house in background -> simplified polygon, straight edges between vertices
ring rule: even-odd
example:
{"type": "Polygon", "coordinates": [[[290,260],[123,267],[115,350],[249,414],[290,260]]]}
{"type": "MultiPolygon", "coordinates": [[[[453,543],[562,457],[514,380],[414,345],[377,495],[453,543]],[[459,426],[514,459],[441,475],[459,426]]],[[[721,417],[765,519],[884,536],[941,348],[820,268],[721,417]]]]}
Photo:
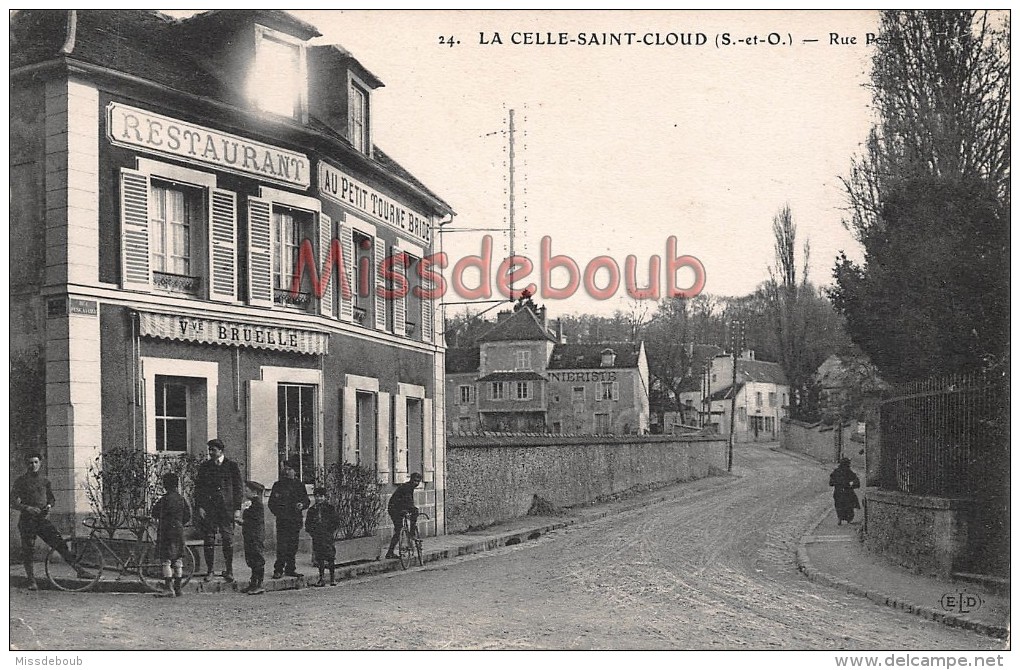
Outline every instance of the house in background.
{"type": "Polygon", "coordinates": [[[516,305],[515,310],[498,313],[496,324],[479,338],[477,347],[447,349],[447,427],[452,432],[488,431],[509,432],[543,432],[581,434],[641,434],[648,431],[649,419],[648,367],[643,343],[566,344],[561,334],[555,333],[548,326],[545,309],[526,301],[516,305]]]}
{"type": "Polygon", "coordinates": [[[736,385],[733,384],[733,357],[722,353],[711,359],[702,383],[703,402],[702,417],[703,425],[716,433],[728,435],[730,431],[730,415],[733,404],[733,397],[736,393],[736,412],[733,422],[734,439],[739,442],[752,441],[772,441],[778,439],[781,419],[787,416],[789,401],[789,387],[782,369],[778,363],[754,360],[754,351],[745,351],[736,361],[736,385]]]}

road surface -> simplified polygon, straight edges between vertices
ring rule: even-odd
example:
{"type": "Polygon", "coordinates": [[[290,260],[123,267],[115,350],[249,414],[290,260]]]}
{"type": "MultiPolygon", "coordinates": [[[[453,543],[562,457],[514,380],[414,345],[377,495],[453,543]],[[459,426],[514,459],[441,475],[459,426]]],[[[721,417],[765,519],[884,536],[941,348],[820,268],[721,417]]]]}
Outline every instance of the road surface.
{"type": "Polygon", "coordinates": [[[422,568],[345,582],[336,587],[268,593],[254,598],[240,594],[202,594],[167,600],[139,594],[70,594],[48,591],[11,593],[11,645],[18,649],[750,649],[838,650],[843,649],[1001,649],[1003,642],[922,619],[807,581],[795,568],[796,541],[829,503],[823,467],[757,446],[737,446],[733,478],[720,478],[719,485],[693,495],[679,495],[687,485],[675,486],[676,498],[547,534],[532,542],[426,565],[422,568]]]}

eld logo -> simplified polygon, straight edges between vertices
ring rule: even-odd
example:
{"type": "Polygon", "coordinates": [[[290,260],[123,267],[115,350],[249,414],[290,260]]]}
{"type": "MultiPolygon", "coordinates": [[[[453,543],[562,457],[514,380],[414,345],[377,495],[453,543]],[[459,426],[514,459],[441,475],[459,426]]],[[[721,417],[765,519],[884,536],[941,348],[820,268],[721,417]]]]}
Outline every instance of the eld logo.
{"type": "Polygon", "coordinates": [[[982,601],[979,595],[962,592],[955,593],[947,593],[942,596],[940,603],[944,610],[948,612],[956,612],[961,614],[965,614],[980,609],[982,601]]]}

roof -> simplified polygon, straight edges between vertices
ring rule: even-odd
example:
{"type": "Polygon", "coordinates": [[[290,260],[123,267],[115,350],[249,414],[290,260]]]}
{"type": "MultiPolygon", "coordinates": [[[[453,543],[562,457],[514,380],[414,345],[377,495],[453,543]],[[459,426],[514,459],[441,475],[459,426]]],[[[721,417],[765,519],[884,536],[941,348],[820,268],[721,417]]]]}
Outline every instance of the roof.
{"type": "Polygon", "coordinates": [[[771,383],[779,385],[787,385],[788,383],[781,366],[777,363],[765,361],[742,359],[738,359],[737,364],[737,369],[738,377],[745,382],[754,382],[771,383]]]}
{"type": "MultiPolygon", "coordinates": [[[[728,400],[728,399],[732,398],[732,392],[733,386],[728,386],[718,390],[709,396],[709,400],[714,401],[728,400]]],[[[736,391],[738,394],[745,384],[743,383],[738,383],[736,387],[736,391]]]]}
{"type": "Polygon", "coordinates": [[[589,344],[557,344],[554,348],[547,369],[551,370],[574,369],[624,368],[636,368],[638,364],[642,343],[625,342],[609,343],[604,342],[589,344]],[[602,366],[602,353],[607,349],[611,349],[616,355],[612,366],[602,366]]]}
{"type": "Polygon", "coordinates": [[[478,339],[479,342],[513,341],[555,341],[554,337],[544,328],[532,311],[526,307],[519,308],[510,316],[499,321],[489,330],[478,339]]]}
{"type": "MultiPolygon", "coordinates": [[[[249,20],[307,39],[321,35],[315,27],[285,12],[276,10],[214,10],[179,19],[154,10],[21,10],[12,15],[10,26],[10,69],[14,69],[63,57],[140,78],[175,91],[238,106],[239,93],[237,77],[216,61],[211,44],[207,52],[203,47],[220,26],[233,26],[249,20]]],[[[371,160],[382,170],[403,182],[452,214],[453,208],[387,154],[374,145],[371,160]]],[[[383,84],[347,51],[337,45],[309,46],[344,60],[371,86],[377,87],[383,84]]],[[[319,119],[309,118],[308,130],[351,145],[340,131],[319,119]]]]}
{"type": "Polygon", "coordinates": [[[533,371],[497,371],[489,374],[477,380],[481,382],[510,381],[545,381],[546,377],[533,371]]]}
{"type": "Polygon", "coordinates": [[[480,349],[477,347],[469,348],[449,348],[446,350],[445,367],[446,374],[475,373],[478,371],[480,363],[480,349]]]}

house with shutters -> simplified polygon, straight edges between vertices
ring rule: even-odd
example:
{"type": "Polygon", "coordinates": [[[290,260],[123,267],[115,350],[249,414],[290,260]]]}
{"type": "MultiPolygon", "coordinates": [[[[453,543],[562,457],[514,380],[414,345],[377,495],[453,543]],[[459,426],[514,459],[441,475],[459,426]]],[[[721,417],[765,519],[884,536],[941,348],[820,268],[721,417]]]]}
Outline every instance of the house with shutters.
{"type": "Polygon", "coordinates": [[[754,350],[742,351],[736,362],[730,354],[721,353],[710,358],[701,381],[702,391],[701,416],[702,426],[715,433],[729,435],[731,428],[731,414],[734,440],[738,442],[762,442],[779,440],[780,421],[788,415],[790,387],[779,363],[756,360],[754,350]],[[736,367],[736,384],[733,383],[735,361],[736,367]]]}
{"type": "MultiPolygon", "coordinates": [[[[211,11],[177,18],[153,11],[18,11],[11,16],[11,400],[18,413],[10,450],[41,450],[58,501],[53,517],[68,528],[89,509],[81,488],[90,462],[103,451],[132,447],[165,456],[205,454],[207,440],[219,436],[245,477],[270,485],[288,461],[310,487],[319,469],[341,461],[373,468],[386,494],[416,470],[425,476],[416,502],[432,516],[426,532],[444,531],[444,349],[436,339],[427,258],[434,252],[437,229],[455,214],[450,206],[375,144],[387,131],[374,123],[375,93],[384,83],[342,45],[322,43],[318,28],[278,10],[211,11]]],[[[15,454],[11,472],[22,468],[15,454]]]]}
{"type": "Polygon", "coordinates": [[[559,328],[555,333],[549,326],[545,310],[528,300],[517,304],[514,310],[500,312],[492,328],[480,336],[474,346],[448,349],[446,358],[447,386],[447,427],[452,432],[475,432],[479,431],[581,434],[644,434],[649,429],[649,404],[648,367],[643,342],[568,343],[559,328]]]}

